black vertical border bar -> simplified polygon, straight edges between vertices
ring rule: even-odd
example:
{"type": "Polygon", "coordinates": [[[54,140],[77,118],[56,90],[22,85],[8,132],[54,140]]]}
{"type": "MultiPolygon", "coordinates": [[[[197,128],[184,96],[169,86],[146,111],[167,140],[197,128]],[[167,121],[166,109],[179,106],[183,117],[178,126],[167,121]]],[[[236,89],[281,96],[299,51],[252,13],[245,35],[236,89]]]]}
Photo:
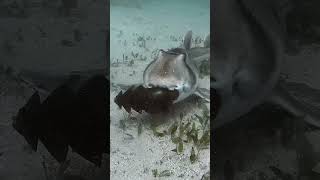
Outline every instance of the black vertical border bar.
{"type": "Polygon", "coordinates": [[[107,142],[106,157],[107,155],[106,164],[106,171],[107,171],[106,175],[106,179],[109,180],[110,178],[110,135],[110,92],[110,82],[111,84],[110,77],[110,0],[106,0],[106,21],[107,19],[106,26],[106,41],[106,46],[105,50],[106,54],[105,53],[106,63],[106,75],[109,82],[108,91],[107,89],[106,95],[108,100],[107,103],[107,113],[106,117],[107,125],[107,142]]]}
{"type": "MultiPolygon", "coordinates": [[[[212,179],[214,176],[214,167],[215,169],[214,161],[214,157],[215,153],[214,149],[215,147],[213,142],[214,142],[213,118],[214,107],[213,100],[213,89],[210,88],[210,178],[212,179]]],[[[212,71],[213,62],[213,58],[212,56],[214,52],[213,51],[213,46],[214,38],[213,40],[214,33],[213,29],[214,29],[213,25],[214,7],[213,8],[214,2],[215,0],[210,0],[210,65],[210,83],[213,76],[212,71]]]]}

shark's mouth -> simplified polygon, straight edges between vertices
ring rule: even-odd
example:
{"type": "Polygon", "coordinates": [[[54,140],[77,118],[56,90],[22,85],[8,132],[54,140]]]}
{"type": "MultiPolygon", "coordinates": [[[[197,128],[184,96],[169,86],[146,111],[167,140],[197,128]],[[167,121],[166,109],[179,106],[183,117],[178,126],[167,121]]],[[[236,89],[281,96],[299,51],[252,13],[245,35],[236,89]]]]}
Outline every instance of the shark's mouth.
{"type": "Polygon", "coordinates": [[[221,97],[217,91],[216,89],[212,88],[211,87],[210,94],[211,94],[213,98],[212,105],[211,118],[212,116],[214,120],[219,111],[221,107],[221,97]]]}

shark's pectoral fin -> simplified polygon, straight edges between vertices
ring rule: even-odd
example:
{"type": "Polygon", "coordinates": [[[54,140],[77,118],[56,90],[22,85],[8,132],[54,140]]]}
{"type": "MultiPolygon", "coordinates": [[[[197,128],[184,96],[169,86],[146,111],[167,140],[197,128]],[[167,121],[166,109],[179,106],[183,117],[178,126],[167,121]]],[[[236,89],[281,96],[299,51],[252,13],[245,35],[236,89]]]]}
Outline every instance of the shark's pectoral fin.
{"type": "Polygon", "coordinates": [[[298,100],[291,95],[288,91],[279,85],[274,89],[274,93],[273,95],[269,100],[269,102],[278,105],[286,110],[292,115],[298,118],[301,118],[307,123],[318,128],[320,128],[320,109],[315,107],[311,105],[298,100]]]}
{"type": "Polygon", "coordinates": [[[205,88],[197,88],[196,93],[195,91],[195,95],[196,95],[202,98],[208,102],[210,102],[210,90],[205,88]]]}

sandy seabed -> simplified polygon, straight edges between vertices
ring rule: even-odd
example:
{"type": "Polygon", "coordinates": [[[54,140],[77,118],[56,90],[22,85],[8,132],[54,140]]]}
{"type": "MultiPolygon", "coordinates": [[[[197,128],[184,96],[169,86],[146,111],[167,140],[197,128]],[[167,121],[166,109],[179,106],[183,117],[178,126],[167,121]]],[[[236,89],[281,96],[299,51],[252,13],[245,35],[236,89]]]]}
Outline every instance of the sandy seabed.
{"type": "MultiPolygon", "coordinates": [[[[183,153],[179,154],[170,150],[176,149],[176,145],[170,140],[170,136],[156,137],[150,127],[151,122],[158,118],[147,114],[139,114],[135,112],[129,115],[124,109],[119,109],[114,102],[114,98],[120,92],[119,84],[126,85],[141,84],[143,72],[146,67],[157,55],[159,49],[166,49],[180,46],[184,36],[188,30],[193,30],[193,38],[203,39],[210,33],[209,7],[206,8],[193,5],[189,6],[182,3],[180,7],[173,5],[170,1],[161,2],[152,1],[143,5],[139,8],[135,8],[118,6],[111,6],[110,21],[111,19],[110,32],[110,76],[112,85],[111,89],[110,104],[111,130],[110,134],[111,146],[110,163],[111,167],[111,179],[136,179],[154,179],[154,171],[162,172],[166,171],[168,176],[161,177],[165,179],[201,179],[203,175],[210,171],[210,149],[200,151],[198,160],[194,163],[190,163],[190,156],[191,144],[185,144],[183,153]],[[143,122],[141,135],[137,132],[140,122],[143,122]]],[[[161,118],[168,121],[160,126],[164,131],[170,123],[178,119],[180,112],[184,112],[186,117],[197,113],[201,113],[201,109],[196,106],[197,98],[190,99],[173,107],[174,111],[173,115],[163,115],[161,118]]],[[[201,80],[208,82],[209,78],[207,77],[201,80]]],[[[200,43],[192,46],[203,46],[200,43]]]]}

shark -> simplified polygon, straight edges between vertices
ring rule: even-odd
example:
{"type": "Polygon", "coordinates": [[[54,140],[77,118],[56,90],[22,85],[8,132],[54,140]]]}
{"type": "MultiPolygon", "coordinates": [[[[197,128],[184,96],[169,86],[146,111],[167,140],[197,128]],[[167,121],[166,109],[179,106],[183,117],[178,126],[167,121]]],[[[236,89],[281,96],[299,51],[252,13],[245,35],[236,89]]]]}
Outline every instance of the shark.
{"type": "MultiPolygon", "coordinates": [[[[143,73],[143,83],[132,85],[120,85],[127,91],[124,93],[120,92],[114,99],[115,103],[120,107],[124,107],[127,112],[131,112],[131,108],[140,113],[144,110],[149,113],[159,113],[167,112],[170,105],[183,101],[192,95],[196,95],[210,103],[210,89],[205,87],[206,84],[200,82],[200,69],[203,62],[209,63],[210,55],[210,49],[209,34],[204,42],[203,47],[192,47],[192,32],[191,30],[186,33],[182,46],[166,50],[160,49],[157,57],[147,65],[143,73]]],[[[209,77],[208,76],[207,84],[210,82],[209,77]]]]}
{"type": "Polygon", "coordinates": [[[311,106],[308,106],[292,96],[284,86],[280,78],[281,69],[285,51],[285,31],[274,10],[275,2],[266,0],[257,1],[253,0],[215,0],[212,5],[213,35],[211,68],[210,87],[213,93],[214,117],[212,125],[214,129],[220,128],[240,118],[248,113],[255,107],[265,103],[269,103],[283,108],[295,117],[300,119],[313,126],[320,128],[319,110],[311,106]]]}
{"type": "Polygon", "coordinates": [[[205,61],[205,60],[209,61],[210,55],[210,47],[208,41],[209,40],[208,36],[204,42],[204,47],[197,47],[191,48],[192,31],[188,31],[185,36],[183,44],[181,47],[169,49],[168,51],[160,50],[157,58],[148,64],[143,74],[143,84],[145,88],[158,87],[167,88],[170,90],[177,90],[179,94],[178,98],[172,103],[176,103],[181,101],[193,94],[195,94],[209,101],[210,99],[210,90],[203,88],[199,82],[199,62],[205,61]]]}

